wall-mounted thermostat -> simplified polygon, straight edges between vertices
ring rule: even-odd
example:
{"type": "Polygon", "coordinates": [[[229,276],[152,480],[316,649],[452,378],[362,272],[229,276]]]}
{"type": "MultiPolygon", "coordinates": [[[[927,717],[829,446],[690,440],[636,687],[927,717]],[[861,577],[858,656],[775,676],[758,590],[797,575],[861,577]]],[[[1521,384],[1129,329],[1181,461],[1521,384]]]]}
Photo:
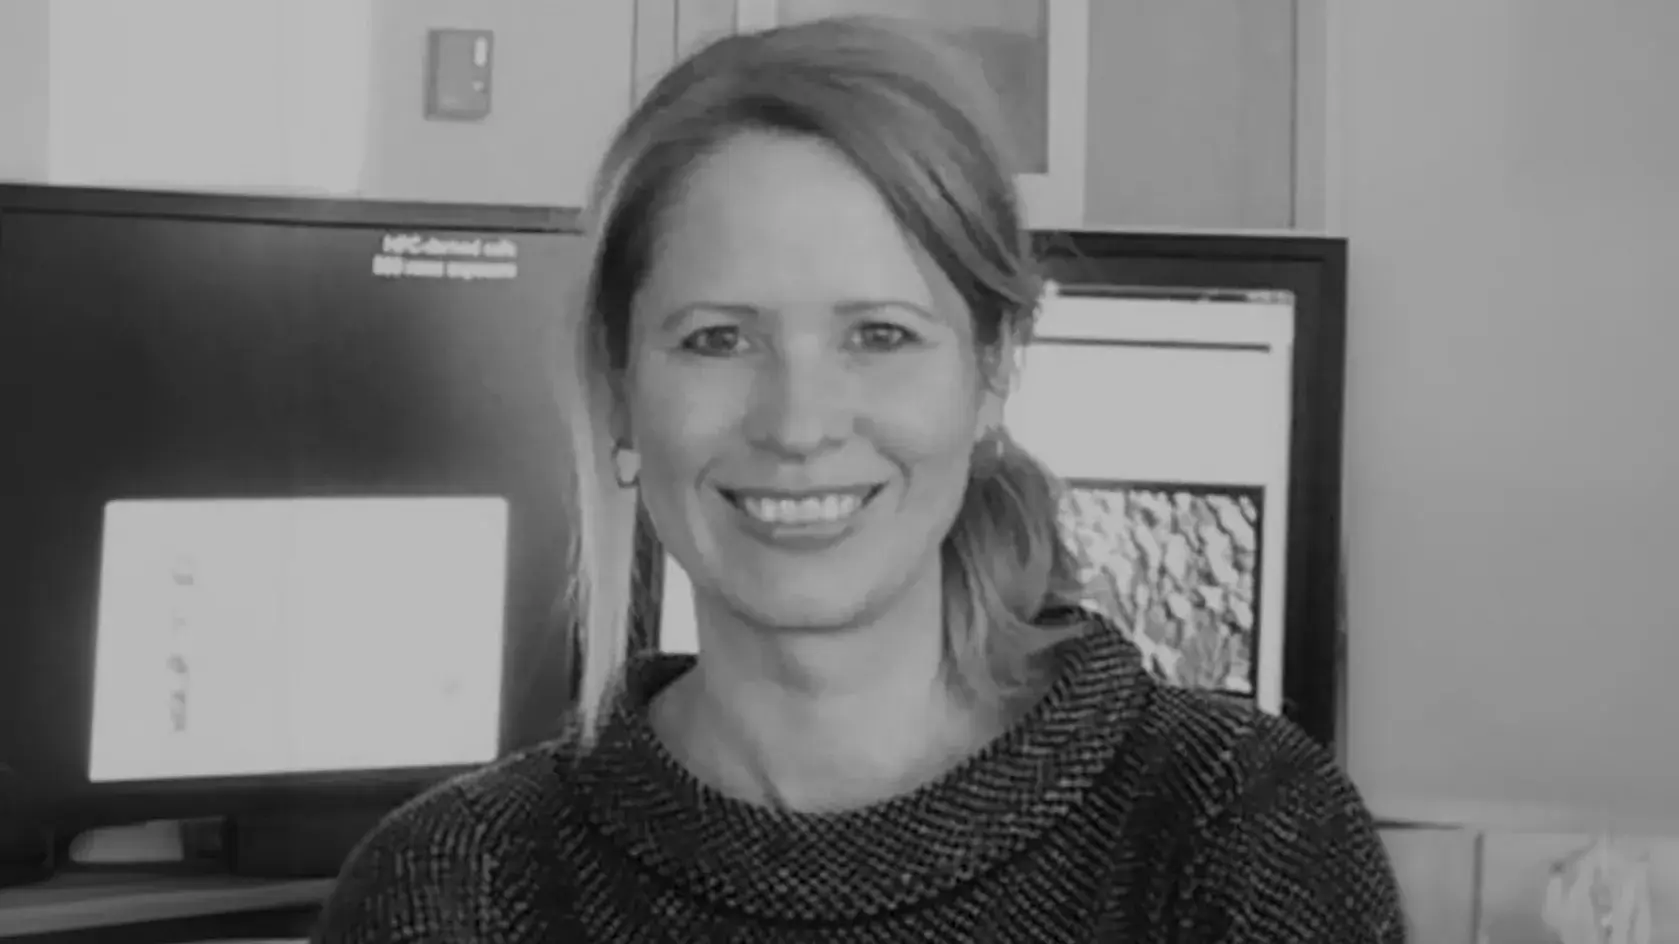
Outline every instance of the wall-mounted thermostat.
{"type": "Polygon", "coordinates": [[[477,121],[489,116],[491,108],[491,83],[493,52],[493,33],[486,30],[437,29],[429,31],[426,73],[425,104],[426,118],[436,120],[477,121]]]}

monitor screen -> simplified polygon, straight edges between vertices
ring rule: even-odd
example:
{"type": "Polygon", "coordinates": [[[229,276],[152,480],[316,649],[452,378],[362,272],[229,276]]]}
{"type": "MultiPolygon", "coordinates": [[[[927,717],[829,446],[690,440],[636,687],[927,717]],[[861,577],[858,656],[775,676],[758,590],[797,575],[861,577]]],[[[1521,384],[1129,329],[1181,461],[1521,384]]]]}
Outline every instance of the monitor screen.
{"type": "Polygon", "coordinates": [[[89,779],[97,782],[469,765],[493,760],[498,750],[507,505],[502,498],[118,500],[105,506],[99,587],[89,779]]]}
{"type": "Polygon", "coordinates": [[[564,357],[553,336],[556,314],[582,268],[585,250],[571,215],[549,210],[341,203],[0,186],[0,423],[10,441],[0,468],[0,717],[31,722],[0,725],[0,762],[31,799],[100,819],[212,815],[248,796],[283,801],[337,785],[401,784],[404,791],[556,733],[570,699],[570,650],[563,623],[566,452],[553,378],[564,357]]]}

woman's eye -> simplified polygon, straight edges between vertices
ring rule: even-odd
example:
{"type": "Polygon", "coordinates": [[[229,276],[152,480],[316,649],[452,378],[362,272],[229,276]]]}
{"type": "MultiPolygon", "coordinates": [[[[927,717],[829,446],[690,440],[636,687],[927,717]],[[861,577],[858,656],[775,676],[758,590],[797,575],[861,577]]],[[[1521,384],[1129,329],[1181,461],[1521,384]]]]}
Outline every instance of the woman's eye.
{"type": "Polygon", "coordinates": [[[881,323],[863,325],[858,332],[859,341],[863,347],[869,350],[888,351],[900,348],[914,341],[915,337],[911,332],[897,325],[881,323]]]}
{"type": "Polygon", "coordinates": [[[700,354],[715,356],[735,353],[741,346],[741,332],[737,326],[714,326],[697,330],[682,340],[682,348],[700,354]]]}

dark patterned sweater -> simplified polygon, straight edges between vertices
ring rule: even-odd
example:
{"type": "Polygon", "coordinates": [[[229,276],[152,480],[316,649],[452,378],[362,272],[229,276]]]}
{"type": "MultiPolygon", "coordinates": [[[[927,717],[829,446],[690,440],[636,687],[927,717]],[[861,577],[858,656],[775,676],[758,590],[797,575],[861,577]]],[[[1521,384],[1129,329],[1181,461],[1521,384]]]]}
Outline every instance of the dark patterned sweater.
{"type": "Polygon", "coordinates": [[[564,738],[446,783],[392,814],[354,852],[322,913],[316,939],[329,944],[420,942],[1033,942],[1253,942],[1257,944],[1387,944],[1405,939],[1397,892],[1382,845],[1354,788],[1326,752],[1284,720],[1150,680],[1134,647],[1110,630],[1067,642],[1051,691],[1013,730],[940,779],[908,795],[851,813],[782,813],[726,797],[701,784],[668,754],[651,730],[646,707],[652,696],[691,664],[691,656],[651,656],[631,663],[624,697],[595,749],[582,755],[564,738]]]}

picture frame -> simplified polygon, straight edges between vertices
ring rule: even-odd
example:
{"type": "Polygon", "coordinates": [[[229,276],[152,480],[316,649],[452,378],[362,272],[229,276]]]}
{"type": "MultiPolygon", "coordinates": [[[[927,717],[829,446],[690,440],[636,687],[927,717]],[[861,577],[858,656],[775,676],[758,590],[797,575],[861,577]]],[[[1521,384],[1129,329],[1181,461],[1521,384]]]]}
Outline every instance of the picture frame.
{"type": "Polygon", "coordinates": [[[1080,559],[1086,604],[1130,638],[1160,681],[1249,700],[1272,714],[1282,712],[1285,615],[1281,604],[1287,583],[1286,527],[1263,528],[1261,517],[1287,520],[1294,298],[1287,292],[1098,285],[1048,292],[1040,304],[1033,337],[1020,356],[1004,420],[1012,438],[1063,480],[1062,538],[1080,559]]]}
{"type": "MultiPolygon", "coordinates": [[[[1037,232],[1032,243],[1042,271],[1067,294],[1175,292],[1212,301],[1237,295],[1286,298],[1289,304],[1287,375],[1286,481],[1267,497],[1265,512],[1271,538],[1281,543],[1275,560],[1283,578],[1269,605],[1279,607],[1282,632],[1270,636],[1280,673],[1280,698],[1274,709],[1339,756],[1345,756],[1345,626],[1342,509],[1347,309],[1347,241],[1332,237],[1079,229],[1037,232]]],[[[1244,342],[1261,342],[1270,328],[1255,323],[1244,342]]],[[[1180,309],[1205,320],[1215,317],[1209,309],[1180,309]]]]}

